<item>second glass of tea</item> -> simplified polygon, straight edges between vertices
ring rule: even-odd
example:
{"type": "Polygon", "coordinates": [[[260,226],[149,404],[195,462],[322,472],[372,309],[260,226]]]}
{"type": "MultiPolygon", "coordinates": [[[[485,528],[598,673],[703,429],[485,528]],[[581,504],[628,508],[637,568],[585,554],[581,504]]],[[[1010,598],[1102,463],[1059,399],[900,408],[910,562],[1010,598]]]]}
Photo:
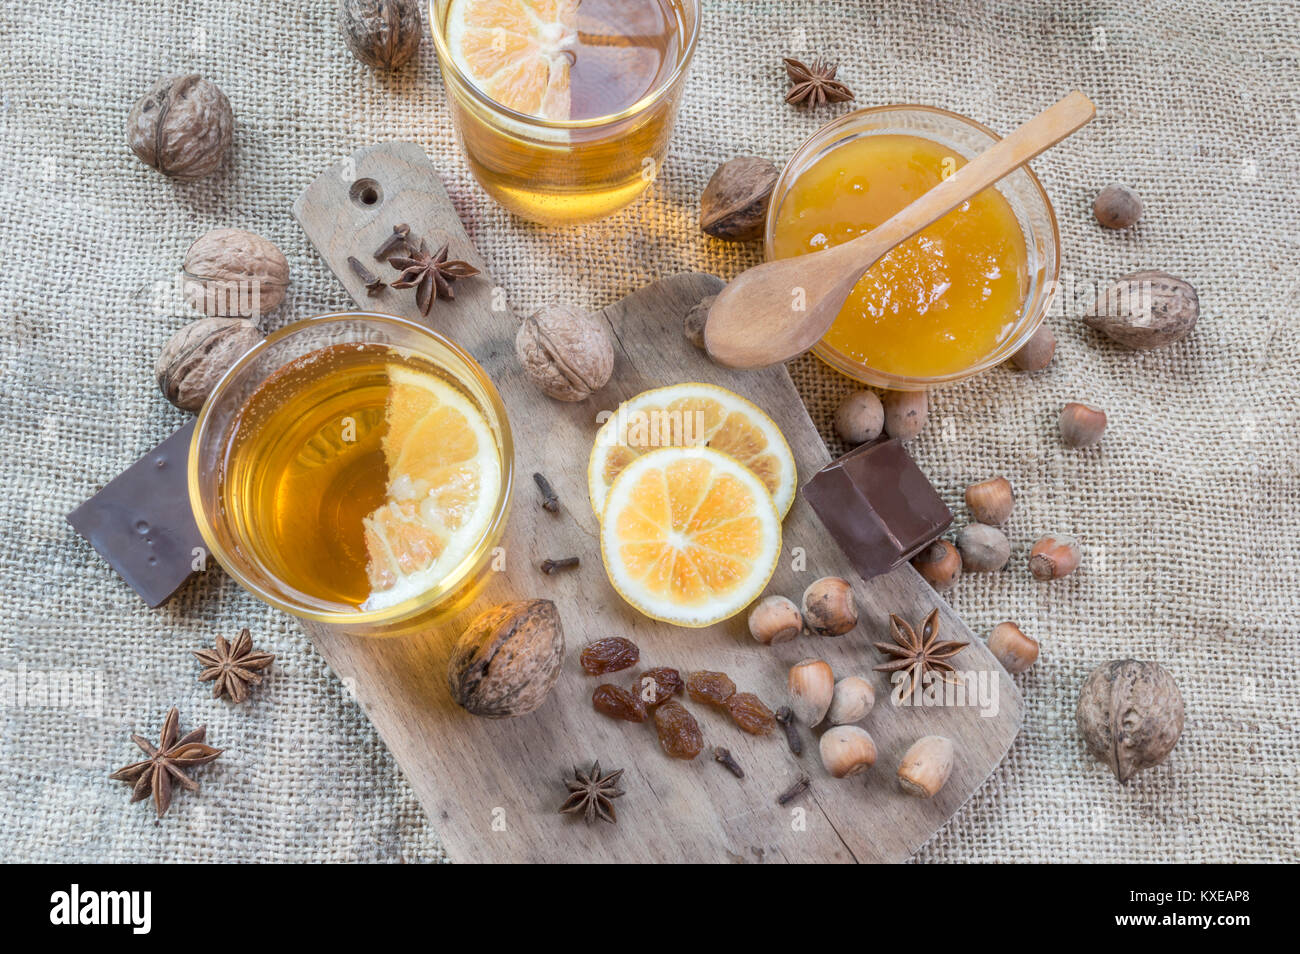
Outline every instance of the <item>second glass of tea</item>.
{"type": "Polygon", "coordinates": [[[430,0],[430,23],[456,127],[471,169],[485,190],[506,209],[542,224],[567,224],[595,220],[630,204],[654,181],[668,146],[682,87],[697,42],[699,0],[430,0]]]}

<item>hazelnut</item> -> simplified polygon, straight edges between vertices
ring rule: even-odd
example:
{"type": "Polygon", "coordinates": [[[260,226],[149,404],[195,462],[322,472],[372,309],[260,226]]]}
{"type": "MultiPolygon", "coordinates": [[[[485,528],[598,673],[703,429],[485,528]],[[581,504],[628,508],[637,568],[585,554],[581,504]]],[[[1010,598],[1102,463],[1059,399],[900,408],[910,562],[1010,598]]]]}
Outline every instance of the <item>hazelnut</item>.
{"type": "Polygon", "coordinates": [[[700,227],[706,234],[729,241],[742,241],[760,238],[763,233],[770,199],[779,174],[775,165],[767,160],[754,157],[741,156],[724,162],[715,170],[701,197],[700,227]]]}
{"type": "Polygon", "coordinates": [[[245,353],[264,339],[251,321],[237,318],[212,317],[199,319],[180,329],[164,346],[155,364],[155,373],[158,385],[167,400],[181,409],[196,412],[204,403],[219,379],[245,353]]]}
{"type": "Polygon", "coordinates": [[[969,510],[978,522],[990,525],[1000,526],[1010,517],[1014,503],[1014,495],[1012,485],[1005,477],[996,477],[991,479],[968,486],[965,492],[965,501],[969,510]]]}
{"type": "Polygon", "coordinates": [[[1056,340],[1054,334],[1046,324],[1041,324],[1027,342],[1014,354],[1008,359],[1010,364],[1018,370],[1029,372],[1041,370],[1047,367],[1052,360],[1056,347],[1056,340]]]}
{"type": "Polygon", "coordinates": [[[883,399],[884,419],[884,430],[891,437],[906,442],[917,436],[924,426],[928,412],[928,394],[924,391],[887,391],[883,399]]]}
{"type": "Polygon", "coordinates": [[[1065,405],[1058,420],[1062,440],[1068,447],[1077,448],[1092,446],[1100,441],[1107,424],[1107,417],[1105,412],[1081,403],[1072,402],[1065,405]]]}
{"type": "Polygon", "coordinates": [[[1135,224],[1142,215],[1143,207],[1140,197],[1131,188],[1118,184],[1112,184],[1101,190],[1094,200],[1093,209],[1094,215],[1099,224],[1108,229],[1126,229],[1135,224]]]}
{"type": "Polygon", "coordinates": [[[866,730],[854,725],[842,725],[833,727],[825,732],[820,738],[820,753],[825,770],[836,779],[861,774],[873,765],[877,756],[875,742],[866,730]]]}
{"type": "Polygon", "coordinates": [[[912,559],[912,565],[929,584],[937,591],[942,592],[952,588],[962,573],[962,558],[956,547],[949,541],[940,539],[934,542],[912,559]]]}
{"type": "Polygon", "coordinates": [[[859,722],[870,712],[874,705],[875,699],[874,687],[865,679],[858,676],[848,676],[835,683],[831,702],[824,719],[831,725],[841,725],[859,722]]]}
{"type": "Polygon", "coordinates": [[[472,714],[489,718],[506,718],[530,713],[539,708],[559,677],[564,650],[564,637],[558,612],[553,602],[541,598],[507,603],[490,608],[473,620],[454,646],[448,665],[448,684],[453,699],[472,714]]]}
{"type": "Polygon", "coordinates": [[[149,92],[132,107],[127,122],[127,140],[131,149],[141,161],[167,176],[184,181],[199,179],[216,171],[224,160],[233,139],[234,117],[230,103],[218,86],[196,74],[166,76],[156,82],[149,92]]]}
{"type": "Polygon", "coordinates": [[[188,251],[183,264],[184,292],[189,305],[211,316],[254,318],[273,310],[283,300],[289,281],[289,267],[284,255],[274,244],[258,235],[241,229],[221,228],[210,231],[195,241],[188,251]]]}
{"type": "Polygon", "coordinates": [[[1081,689],[1076,715],[1077,724],[1091,755],[1110,767],[1121,783],[1126,783],[1139,771],[1155,766],[1165,759],[1178,741],[1184,725],[1183,699],[1172,676],[1157,663],[1125,659],[1106,662],[1091,673],[1081,689]]]}
{"type": "Polygon", "coordinates": [[[1162,271],[1146,270],[1122,276],[1100,293],[1095,303],[1083,316],[1084,323],[1125,347],[1136,350],[1149,350],[1167,345],[1182,339],[1192,331],[1199,316],[1199,300],[1195,289],[1185,281],[1162,271]]]}
{"type": "Polygon", "coordinates": [[[950,739],[940,736],[925,736],[913,743],[906,752],[897,770],[900,788],[909,795],[921,798],[932,798],[946,783],[952,770],[954,759],[954,745],[950,739]]]}
{"type": "Polygon", "coordinates": [[[718,295],[709,295],[697,302],[686,314],[683,327],[684,333],[693,346],[701,350],[705,350],[704,329],[707,319],[709,310],[718,295]]]}
{"type": "Polygon", "coordinates": [[[1016,674],[1026,670],[1037,660],[1039,653],[1039,643],[1024,633],[1015,622],[1005,621],[996,625],[989,635],[987,644],[990,651],[1008,673],[1016,674]]]}
{"type": "Polygon", "coordinates": [[[803,630],[803,621],[799,610],[791,600],[781,595],[769,595],[757,603],[750,612],[748,618],[749,631],[754,639],[761,644],[768,645],[786,642],[800,635],[803,630]]]}
{"type": "Polygon", "coordinates": [[[423,35],[419,0],[340,0],[338,11],[339,28],[350,51],[358,60],[374,69],[389,70],[398,68],[411,59],[418,49],[423,35]]]}
{"type": "Polygon", "coordinates": [[[815,726],[823,720],[833,698],[835,682],[831,667],[823,660],[810,658],[801,661],[789,669],[787,684],[791,709],[797,722],[809,727],[815,726]]]}
{"type": "Polygon", "coordinates": [[[857,445],[871,441],[879,437],[884,426],[884,410],[881,400],[873,390],[859,390],[851,393],[841,402],[834,415],[834,428],[839,437],[848,444],[857,445]]]}
{"type": "Polygon", "coordinates": [[[997,528],[979,523],[972,523],[961,530],[958,534],[956,544],[962,558],[963,570],[967,572],[993,572],[1003,569],[1010,557],[1010,545],[1005,535],[997,528]]]}
{"type": "Polygon", "coordinates": [[[802,599],[802,614],[805,624],[811,633],[822,636],[841,636],[857,626],[858,612],[852,587],[846,580],[836,577],[824,577],[814,582],[806,589],[802,599]]]}
{"type": "Polygon", "coordinates": [[[1070,574],[1080,565],[1082,554],[1080,545],[1074,537],[1063,535],[1048,535],[1041,537],[1034,545],[1029,556],[1029,570],[1036,579],[1043,581],[1062,578],[1070,574]]]}
{"type": "Polygon", "coordinates": [[[522,323],[516,337],[516,354],[528,376],[547,396],[560,401],[575,402],[584,400],[607,384],[613,372],[614,352],[610,337],[601,318],[569,305],[553,304],[540,309],[522,323]]]}

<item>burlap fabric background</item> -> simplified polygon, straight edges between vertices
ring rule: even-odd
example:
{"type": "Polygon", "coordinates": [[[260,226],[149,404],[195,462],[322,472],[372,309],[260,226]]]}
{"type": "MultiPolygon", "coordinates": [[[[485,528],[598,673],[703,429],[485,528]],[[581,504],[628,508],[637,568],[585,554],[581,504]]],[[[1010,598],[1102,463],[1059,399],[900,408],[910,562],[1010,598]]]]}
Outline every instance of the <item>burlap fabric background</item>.
{"type": "MultiPolygon", "coordinates": [[[[1025,728],[1002,767],[917,857],[926,861],[1295,860],[1300,561],[1300,346],[1294,302],[1300,265],[1297,6],[1293,3],[1214,3],[706,0],[703,34],[670,157],[654,190],[638,207],[584,230],[548,231],[510,219],[475,186],[454,140],[431,44],[399,75],[379,77],[348,56],[336,32],[333,0],[26,3],[0,11],[2,310],[0,665],[7,681],[0,726],[0,858],[7,860],[438,861],[439,839],[376,733],[291,620],[267,610],[215,571],[160,610],[150,612],[63,521],[66,513],[185,419],[156,392],[151,365],[165,339],[193,316],[169,288],[187,245],[211,226],[245,226],[275,240],[292,262],[293,295],[270,325],[350,305],[291,219],[290,203],[320,170],[360,145],[389,138],[418,140],[439,168],[472,235],[519,312],[556,298],[599,307],[659,276],[699,268],[729,276],[758,260],[760,250],[707,241],[695,227],[698,194],[718,161],[743,152],[783,159],[836,108],[808,116],[783,105],[782,54],[824,52],[865,105],[909,100],[952,108],[1005,131],[1075,86],[1094,96],[1100,116],[1087,130],[1034,163],[1060,216],[1065,271],[1082,286],[1140,267],[1166,268],[1198,286],[1204,315],[1192,339],[1154,354],[1127,353],[1090,334],[1071,313],[1050,319],[1061,343],[1052,369],[1029,377],[1002,369],[933,396],[930,426],[912,449],[964,523],[961,490],[970,481],[1005,473],[1019,488],[1008,571],[964,580],[949,598],[978,634],[1011,617],[1042,639],[1042,660],[1019,680],[1028,702],[1025,728]],[[1187,730],[1169,761],[1124,788],[1085,755],[1073,724],[1077,690],[1093,665],[1125,655],[1162,661],[1176,677],[1186,698],[1187,730]],[[159,73],[199,70],[225,88],[238,117],[233,163],[207,182],[178,186],[141,165],[123,144],[126,111],[159,73]],[[137,756],[129,732],[153,736],[171,704],[228,751],[160,824],[107,774],[137,756]],[[241,707],[210,700],[188,650],[247,625],[278,658],[269,680],[241,707]],[[1032,540],[1045,531],[1076,532],[1087,545],[1087,567],[1065,582],[1035,584],[1023,567],[1032,540]],[[1137,187],[1149,210],[1134,233],[1104,233],[1088,214],[1093,193],[1116,179],[1137,187]],[[1104,406],[1112,425],[1098,449],[1065,452],[1054,427],[1060,405],[1076,398],[1104,406]],[[38,688],[69,673],[90,684],[90,697],[43,699],[38,688]]],[[[849,383],[805,359],[791,369],[815,419],[823,425],[849,383]]]]}

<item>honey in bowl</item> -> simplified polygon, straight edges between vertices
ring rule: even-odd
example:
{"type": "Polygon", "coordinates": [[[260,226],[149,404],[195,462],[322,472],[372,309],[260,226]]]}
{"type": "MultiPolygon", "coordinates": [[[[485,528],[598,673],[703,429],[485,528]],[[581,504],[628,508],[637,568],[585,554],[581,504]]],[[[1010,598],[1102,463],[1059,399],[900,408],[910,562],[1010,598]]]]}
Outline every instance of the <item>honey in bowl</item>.
{"type": "MultiPolygon", "coordinates": [[[[997,351],[1019,328],[1029,284],[1029,259],[1024,233],[1008,200],[995,188],[989,188],[887,254],[861,278],[821,344],[848,362],[891,377],[928,379],[962,373],[997,351]]],[[[770,256],[784,258],[808,254],[848,241],[870,231],[965,164],[966,159],[935,140],[893,133],[857,137],[835,146],[798,174],[780,202],[770,234],[770,256]]]]}

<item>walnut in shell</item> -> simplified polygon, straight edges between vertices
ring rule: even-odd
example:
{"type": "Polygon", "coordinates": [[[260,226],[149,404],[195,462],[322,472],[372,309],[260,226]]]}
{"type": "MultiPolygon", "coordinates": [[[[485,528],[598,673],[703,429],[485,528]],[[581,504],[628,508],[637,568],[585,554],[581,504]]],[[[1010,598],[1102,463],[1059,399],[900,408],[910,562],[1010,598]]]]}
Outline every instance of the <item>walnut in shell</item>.
{"type": "Polygon", "coordinates": [[[215,172],[221,165],[231,144],[234,125],[233,111],[225,94],[213,83],[196,74],[166,76],[157,81],[149,92],[134,105],[128,117],[126,134],[129,146],[143,162],[170,177],[186,181],[201,178],[215,172]]]}
{"type": "Polygon", "coordinates": [[[1126,347],[1136,350],[1148,350],[1165,346],[1186,337],[1193,329],[1199,316],[1199,300],[1195,289],[1184,280],[1159,270],[1145,270],[1122,276],[1101,292],[1095,303],[1082,317],[1087,325],[1126,347]]]}
{"type": "Polygon", "coordinates": [[[166,344],[159,355],[155,367],[156,378],[160,389],[168,401],[182,409],[196,413],[201,407],[222,375],[245,353],[264,339],[250,320],[234,318],[209,317],[196,320],[179,330],[166,344]]]}
{"type": "Polygon", "coordinates": [[[613,346],[602,320],[578,308],[562,304],[553,304],[540,309],[523,322],[516,336],[516,355],[530,378],[544,393],[557,400],[569,402],[582,401],[606,385],[612,375],[614,360],[613,346]]]}
{"type": "Polygon", "coordinates": [[[770,199],[779,174],[775,165],[769,161],[754,157],[742,156],[724,162],[715,171],[701,197],[700,227],[706,234],[729,241],[742,241],[760,238],[763,233],[770,199]]]}
{"type": "Polygon", "coordinates": [[[1173,677],[1158,663],[1125,659],[1107,662],[1092,672],[1081,690],[1076,714],[1077,724],[1091,754],[1110,767],[1121,783],[1125,783],[1140,771],[1157,765],[1166,758],[1180,737],[1184,724],[1184,702],[1173,677]]]}
{"type": "Polygon", "coordinates": [[[339,28],[349,49],[358,60],[374,69],[391,70],[404,65],[418,50],[423,34],[419,0],[339,0],[339,28]]]}
{"type": "Polygon", "coordinates": [[[454,646],[448,665],[448,683],[453,699],[470,713],[487,718],[505,718],[531,713],[541,706],[559,676],[565,646],[560,618],[554,603],[544,598],[506,603],[490,608],[472,621],[454,646]]]}
{"type": "Polygon", "coordinates": [[[282,302],[289,282],[289,267],[284,255],[273,243],[253,233],[239,229],[221,228],[208,232],[189,248],[183,266],[185,296],[190,305],[210,316],[252,318],[269,312],[282,302]]]}

